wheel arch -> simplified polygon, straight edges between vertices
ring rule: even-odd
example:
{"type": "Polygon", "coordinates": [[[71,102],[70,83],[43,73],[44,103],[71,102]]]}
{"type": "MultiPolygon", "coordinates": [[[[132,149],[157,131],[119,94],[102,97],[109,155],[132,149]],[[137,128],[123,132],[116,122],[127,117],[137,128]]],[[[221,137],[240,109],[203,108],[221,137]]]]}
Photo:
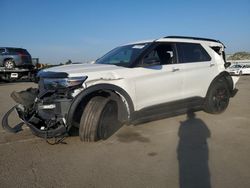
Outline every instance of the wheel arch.
{"type": "Polygon", "coordinates": [[[69,109],[67,118],[68,126],[68,130],[73,126],[78,127],[81,116],[87,104],[93,97],[98,96],[110,97],[110,99],[116,101],[118,106],[118,119],[123,122],[129,121],[134,111],[134,105],[131,98],[127,92],[125,90],[118,86],[110,84],[96,84],[98,85],[91,86],[87,88],[77,95],[74,99],[69,109]]]}
{"type": "Polygon", "coordinates": [[[3,60],[4,63],[9,60],[12,60],[15,64],[14,58],[12,57],[8,57],[3,60]]]}
{"type": "Polygon", "coordinates": [[[231,94],[232,94],[234,88],[234,84],[232,78],[228,72],[224,71],[222,72],[214,78],[210,84],[209,88],[208,88],[206,96],[207,96],[208,93],[211,87],[212,87],[214,83],[219,81],[220,82],[224,80],[225,81],[226,81],[228,88],[231,94]]]}

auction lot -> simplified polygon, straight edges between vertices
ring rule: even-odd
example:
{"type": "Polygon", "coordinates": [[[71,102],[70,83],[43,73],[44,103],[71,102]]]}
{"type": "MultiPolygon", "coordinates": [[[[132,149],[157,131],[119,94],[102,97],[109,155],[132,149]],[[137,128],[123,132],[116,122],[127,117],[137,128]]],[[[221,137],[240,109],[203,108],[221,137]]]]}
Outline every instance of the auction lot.
{"type": "MultiPolygon", "coordinates": [[[[95,143],[83,143],[76,135],[66,139],[67,144],[49,145],[43,140],[32,135],[28,128],[17,134],[8,133],[0,127],[0,187],[120,187],[167,187],[171,188],[180,187],[210,187],[223,188],[250,187],[250,77],[242,76],[237,84],[239,91],[235,97],[231,99],[229,107],[222,115],[212,115],[201,111],[195,113],[196,117],[187,118],[186,114],[134,126],[124,126],[108,140],[95,143]]],[[[0,83],[0,115],[1,119],[6,111],[15,104],[9,95],[14,90],[18,91],[35,85],[31,83],[0,83]]],[[[17,118],[13,117],[10,122],[18,123],[17,118]]]]}

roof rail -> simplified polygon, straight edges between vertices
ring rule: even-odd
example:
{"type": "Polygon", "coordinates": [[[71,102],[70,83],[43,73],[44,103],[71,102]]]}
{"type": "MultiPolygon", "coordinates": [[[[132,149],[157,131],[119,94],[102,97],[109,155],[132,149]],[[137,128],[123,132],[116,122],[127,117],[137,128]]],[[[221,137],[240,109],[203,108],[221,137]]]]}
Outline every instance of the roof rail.
{"type": "Polygon", "coordinates": [[[195,37],[183,36],[167,36],[163,38],[173,38],[186,39],[201,40],[209,41],[214,42],[218,42],[222,43],[218,40],[206,38],[195,37]]]}

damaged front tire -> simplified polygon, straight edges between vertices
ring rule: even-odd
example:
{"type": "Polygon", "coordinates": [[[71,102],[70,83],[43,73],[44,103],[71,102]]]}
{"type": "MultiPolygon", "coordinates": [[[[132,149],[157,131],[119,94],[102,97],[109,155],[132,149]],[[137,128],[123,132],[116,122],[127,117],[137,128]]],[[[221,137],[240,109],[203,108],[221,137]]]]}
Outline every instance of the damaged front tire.
{"type": "Polygon", "coordinates": [[[80,121],[79,134],[81,141],[90,142],[96,141],[100,139],[106,139],[114,133],[120,126],[119,122],[117,119],[117,106],[116,102],[107,98],[100,96],[96,96],[91,99],[87,105],[84,111],[80,121]]]}

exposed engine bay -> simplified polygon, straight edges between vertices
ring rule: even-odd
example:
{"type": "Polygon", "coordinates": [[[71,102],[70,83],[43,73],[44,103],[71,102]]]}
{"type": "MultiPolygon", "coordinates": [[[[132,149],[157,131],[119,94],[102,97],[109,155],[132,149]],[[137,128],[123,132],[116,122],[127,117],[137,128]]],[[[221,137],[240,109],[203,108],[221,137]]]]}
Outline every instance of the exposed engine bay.
{"type": "Polygon", "coordinates": [[[46,73],[46,78],[40,77],[39,84],[39,88],[29,88],[26,90],[18,92],[15,91],[11,93],[11,98],[18,104],[15,106],[6,113],[2,121],[3,127],[9,131],[14,133],[18,132],[22,130],[22,125],[25,124],[29,127],[34,135],[47,139],[51,138],[55,138],[67,135],[68,129],[69,131],[69,126],[67,126],[66,119],[68,112],[76,91],[79,90],[76,88],[81,88],[83,83],[86,78],[71,78],[71,81],[66,75],[60,74],[61,75],[50,74],[53,76],[51,79],[49,73],[46,73]],[[8,122],[8,116],[15,110],[22,122],[14,127],[11,127],[8,122]]]}

